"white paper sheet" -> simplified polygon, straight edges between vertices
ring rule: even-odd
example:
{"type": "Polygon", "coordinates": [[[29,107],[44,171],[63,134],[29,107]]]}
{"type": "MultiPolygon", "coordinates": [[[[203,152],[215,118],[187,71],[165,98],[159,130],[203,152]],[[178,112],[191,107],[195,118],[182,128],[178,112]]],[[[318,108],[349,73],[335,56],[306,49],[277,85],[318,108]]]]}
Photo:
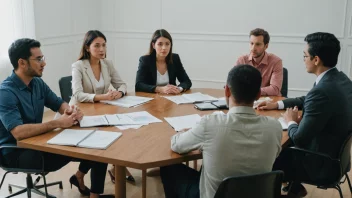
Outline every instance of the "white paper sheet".
{"type": "Polygon", "coordinates": [[[107,148],[123,134],[120,132],[116,132],[100,131],[98,130],[96,131],[90,135],[85,139],[78,144],[79,147],[91,148],[98,149],[105,149],[107,148]]]}
{"type": "Polygon", "coordinates": [[[175,96],[162,96],[165,98],[177,104],[187,104],[199,102],[213,101],[217,101],[218,99],[209,95],[200,93],[201,92],[196,92],[198,93],[186,94],[175,96]]]}
{"type": "Polygon", "coordinates": [[[99,102],[101,102],[112,105],[124,107],[128,108],[131,107],[143,104],[148,102],[154,99],[154,98],[145,97],[133,96],[125,96],[125,97],[115,100],[107,101],[109,100],[103,100],[99,102]]]}
{"type": "Polygon", "coordinates": [[[99,115],[95,116],[83,116],[82,120],[80,122],[80,127],[91,127],[96,126],[109,125],[109,124],[104,115],[99,115]]]}
{"type": "Polygon", "coordinates": [[[162,96],[165,98],[177,104],[190,104],[194,102],[190,100],[189,100],[181,95],[177,95],[179,96],[162,96]]]}
{"type": "Polygon", "coordinates": [[[161,120],[155,117],[146,111],[139,111],[141,112],[136,112],[123,114],[129,116],[134,122],[136,124],[142,125],[151,123],[155,123],[162,122],[161,120]]]}
{"type": "Polygon", "coordinates": [[[120,126],[116,126],[117,128],[121,130],[134,129],[138,129],[142,127],[143,126],[145,125],[122,125],[120,126]]]}
{"type": "Polygon", "coordinates": [[[202,117],[197,114],[193,114],[191,115],[182,116],[176,117],[167,117],[163,118],[176,130],[174,131],[182,131],[182,130],[191,128],[197,124],[201,119],[201,118],[202,117]]]}

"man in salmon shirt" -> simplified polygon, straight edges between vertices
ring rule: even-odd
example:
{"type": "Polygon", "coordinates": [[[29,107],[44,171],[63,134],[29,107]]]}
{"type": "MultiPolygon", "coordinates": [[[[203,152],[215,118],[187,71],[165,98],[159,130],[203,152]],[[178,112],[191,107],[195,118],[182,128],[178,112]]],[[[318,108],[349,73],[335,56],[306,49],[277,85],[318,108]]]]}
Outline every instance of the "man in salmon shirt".
{"type": "Polygon", "coordinates": [[[263,29],[257,28],[250,32],[250,54],[239,57],[235,65],[247,64],[253,66],[259,70],[262,76],[261,93],[262,96],[281,96],[281,90],[283,78],[283,71],[282,60],[277,56],[271,53],[265,52],[268,47],[270,39],[268,32],[263,29]]]}

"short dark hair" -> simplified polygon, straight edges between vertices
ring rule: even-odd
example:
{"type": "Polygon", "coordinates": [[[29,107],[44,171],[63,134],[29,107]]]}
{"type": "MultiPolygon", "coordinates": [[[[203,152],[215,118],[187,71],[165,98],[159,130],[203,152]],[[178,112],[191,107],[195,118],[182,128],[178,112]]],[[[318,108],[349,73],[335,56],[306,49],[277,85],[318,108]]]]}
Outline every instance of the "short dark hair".
{"type": "MultiPolygon", "coordinates": [[[[95,39],[99,37],[103,38],[105,41],[106,43],[107,41],[107,40],[104,34],[101,32],[97,30],[89,30],[85,35],[81,49],[80,54],[78,60],[90,59],[90,54],[87,50],[86,48],[89,47],[94,40],[95,39]]],[[[106,58],[106,54],[105,52],[105,56],[106,58]]]]}
{"type": "Polygon", "coordinates": [[[269,43],[270,39],[269,33],[263,29],[259,28],[257,28],[251,31],[250,32],[250,36],[252,36],[252,35],[257,37],[258,36],[263,36],[263,40],[265,45],[269,43]]]}
{"type": "Polygon", "coordinates": [[[233,67],[230,71],[227,80],[227,85],[230,89],[231,93],[235,99],[236,103],[245,104],[249,104],[254,102],[260,90],[262,79],[261,74],[255,67],[248,65],[240,65],[233,67]]]}
{"type": "Polygon", "coordinates": [[[172,51],[173,43],[171,35],[164,29],[159,29],[155,31],[150,42],[149,53],[150,56],[152,53],[156,53],[154,47],[153,49],[153,44],[155,44],[157,40],[161,37],[164,37],[171,41],[170,42],[171,45],[169,53],[165,59],[168,64],[172,64],[173,63],[172,56],[172,51]]]}
{"type": "Polygon", "coordinates": [[[318,56],[322,61],[324,66],[329,67],[335,67],[338,61],[338,56],[341,49],[339,40],[332,34],[330,33],[321,32],[317,32],[315,33],[309,34],[305,37],[304,41],[306,41],[309,47],[308,46],[308,51],[311,57],[312,61],[313,57],[318,56]]]}
{"type": "Polygon", "coordinates": [[[28,60],[31,55],[31,48],[40,48],[41,45],[39,41],[33,39],[27,38],[22,38],[14,41],[10,46],[8,50],[9,58],[14,68],[14,70],[17,70],[18,68],[18,60],[20,59],[24,59],[28,60]]]}

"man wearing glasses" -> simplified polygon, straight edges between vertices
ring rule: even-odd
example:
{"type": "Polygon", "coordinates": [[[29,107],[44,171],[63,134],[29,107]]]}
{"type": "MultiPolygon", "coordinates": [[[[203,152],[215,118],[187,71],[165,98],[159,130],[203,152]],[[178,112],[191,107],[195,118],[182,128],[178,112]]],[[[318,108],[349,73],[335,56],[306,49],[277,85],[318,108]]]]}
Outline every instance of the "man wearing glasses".
{"type": "MultiPolygon", "coordinates": [[[[352,129],[352,82],[346,75],[335,67],[337,63],[340,50],[340,42],[333,34],[318,32],[306,36],[305,40],[307,44],[303,52],[303,57],[307,72],[317,75],[313,87],[306,96],[286,99],[278,102],[264,102],[258,105],[258,109],[266,110],[275,109],[286,109],[284,117],[288,124],[288,134],[294,145],[294,146],[314,152],[318,152],[329,156],[334,159],[337,159],[343,144],[350,134],[352,129]],[[302,116],[298,116],[298,109],[302,109],[302,116]]],[[[317,183],[323,181],[327,183],[334,181],[339,173],[336,172],[340,169],[331,162],[315,155],[299,155],[288,149],[283,149],[280,155],[277,159],[273,168],[285,171],[285,179],[292,182],[288,197],[303,197],[308,193],[300,183],[302,181],[317,183]]]]}
{"type": "Polygon", "coordinates": [[[61,168],[71,161],[80,161],[79,170],[70,178],[70,183],[78,187],[80,193],[87,196],[90,195],[90,198],[107,197],[115,197],[112,195],[98,195],[104,192],[104,186],[107,164],[83,160],[74,159],[69,157],[27,149],[20,149],[16,148],[17,141],[39,135],[53,130],[57,128],[68,128],[76,124],[82,119],[83,115],[81,111],[77,108],[71,107],[54,93],[41,78],[46,64],[45,59],[41,51],[39,42],[32,39],[25,38],[19,39],[12,43],[9,49],[9,56],[14,69],[11,75],[0,84],[0,146],[14,146],[10,148],[1,149],[4,161],[9,167],[13,167],[29,169],[43,169],[48,172],[55,171],[61,168]],[[63,115],[58,119],[43,123],[42,122],[44,106],[63,115]],[[91,189],[85,187],[83,178],[91,168],[91,189]],[[44,168],[42,163],[46,163],[44,168]]]}

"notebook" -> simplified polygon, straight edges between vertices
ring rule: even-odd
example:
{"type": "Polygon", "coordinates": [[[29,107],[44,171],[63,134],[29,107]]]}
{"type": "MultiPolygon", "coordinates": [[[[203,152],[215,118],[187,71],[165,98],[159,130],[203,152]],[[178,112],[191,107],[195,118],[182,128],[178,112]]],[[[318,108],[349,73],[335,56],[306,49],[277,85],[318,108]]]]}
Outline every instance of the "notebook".
{"type": "Polygon", "coordinates": [[[105,149],[107,148],[123,134],[119,132],[111,132],[96,130],[80,130],[70,129],[66,129],[48,141],[46,142],[49,144],[61,145],[70,146],[74,146],[88,148],[101,149],[105,149]]]}

